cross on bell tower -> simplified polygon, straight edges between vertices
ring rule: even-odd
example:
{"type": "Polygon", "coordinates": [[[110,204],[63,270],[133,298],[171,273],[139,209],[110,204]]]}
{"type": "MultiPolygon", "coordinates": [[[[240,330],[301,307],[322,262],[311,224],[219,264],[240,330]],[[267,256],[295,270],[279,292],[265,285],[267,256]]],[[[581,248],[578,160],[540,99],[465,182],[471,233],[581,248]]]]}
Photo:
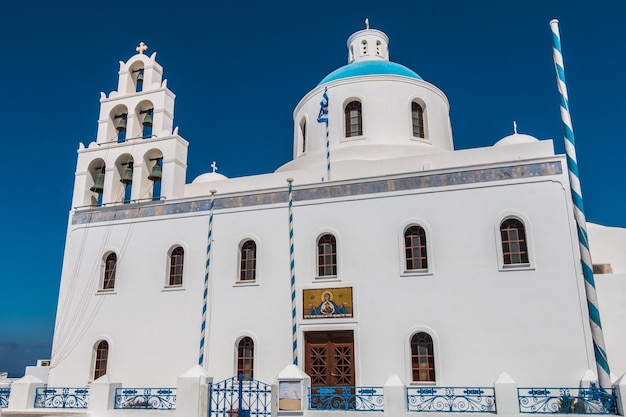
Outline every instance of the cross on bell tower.
{"type": "Polygon", "coordinates": [[[139,46],[136,48],[135,48],[138,54],[143,54],[148,48],[148,47],[144,42],[140,42],[139,46]]]}

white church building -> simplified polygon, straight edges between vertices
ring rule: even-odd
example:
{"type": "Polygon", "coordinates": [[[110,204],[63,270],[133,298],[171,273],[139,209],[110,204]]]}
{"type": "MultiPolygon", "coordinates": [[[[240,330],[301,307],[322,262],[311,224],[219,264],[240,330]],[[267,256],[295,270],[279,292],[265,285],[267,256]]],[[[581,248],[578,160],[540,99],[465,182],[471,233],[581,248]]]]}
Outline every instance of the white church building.
{"type": "Polygon", "coordinates": [[[6,412],[40,407],[63,388],[74,390],[74,402],[93,415],[147,415],[143,405],[157,413],[185,416],[318,415],[341,408],[346,413],[377,411],[394,416],[439,411],[513,415],[528,413],[590,412],[621,413],[626,367],[626,291],[626,230],[590,224],[589,229],[599,303],[614,389],[598,390],[596,365],[565,155],[555,155],[553,141],[515,132],[488,147],[455,151],[446,94],[411,70],[390,60],[387,35],[368,27],[348,37],[348,63],[329,74],[300,100],[293,113],[293,159],[270,174],[233,178],[209,171],[186,183],[188,141],[174,127],[174,95],[163,76],[163,69],[141,44],[136,55],[120,64],[118,89],[101,97],[96,141],[79,147],[72,204],[69,218],[52,354],[47,381],[28,375],[14,384],[6,412]],[[263,412],[245,402],[242,390],[251,389],[254,380],[273,385],[263,412]],[[220,409],[218,397],[231,389],[218,383],[232,379],[237,402],[220,409]],[[163,393],[156,401],[138,394],[139,389],[163,393]]]}

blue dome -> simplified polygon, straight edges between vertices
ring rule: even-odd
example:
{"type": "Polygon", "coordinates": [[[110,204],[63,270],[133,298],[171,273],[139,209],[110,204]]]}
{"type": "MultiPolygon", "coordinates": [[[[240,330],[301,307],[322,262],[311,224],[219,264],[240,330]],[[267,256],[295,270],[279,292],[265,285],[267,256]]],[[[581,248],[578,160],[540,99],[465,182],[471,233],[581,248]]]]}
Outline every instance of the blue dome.
{"type": "Polygon", "coordinates": [[[419,80],[423,80],[418,74],[404,66],[393,62],[378,60],[369,60],[367,61],[354,62],[341,67],[328,74],[318,85],[322,85],[335,80],[359,76],[374,75],[394,75],[403,76],[419,80]]]}

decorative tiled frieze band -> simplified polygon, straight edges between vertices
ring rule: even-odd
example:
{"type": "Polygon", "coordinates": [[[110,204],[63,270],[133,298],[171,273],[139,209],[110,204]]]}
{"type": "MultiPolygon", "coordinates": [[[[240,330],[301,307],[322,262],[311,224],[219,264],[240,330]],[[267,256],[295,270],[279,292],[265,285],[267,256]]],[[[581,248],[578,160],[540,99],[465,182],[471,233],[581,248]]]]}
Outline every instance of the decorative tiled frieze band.
{"type": "MultiPolygon", "coordinates": [[[[472,184],[505,180],[558,175],[562,174],[562,164],[558,161],[540,163],[503,167],[480,169],[448,173],[417,175],[409,177],[381,180],[374,180],[347,184],[327,185],[294,190],[294,202],[342,197],[450,186],[472,184]]],[[[143,204],[127,204],[113,207],[97,208],[75,212],[72,220],[72,224],[81,224],[185,213],[209,211],[210,200],[208,196],[194,201],[176,202],[166,202],[143,204]]],[[[248,207],[281,203],[287,203],[289,194],[285,191],[263,192],[215,199],[215,210],[248,207]]]]}

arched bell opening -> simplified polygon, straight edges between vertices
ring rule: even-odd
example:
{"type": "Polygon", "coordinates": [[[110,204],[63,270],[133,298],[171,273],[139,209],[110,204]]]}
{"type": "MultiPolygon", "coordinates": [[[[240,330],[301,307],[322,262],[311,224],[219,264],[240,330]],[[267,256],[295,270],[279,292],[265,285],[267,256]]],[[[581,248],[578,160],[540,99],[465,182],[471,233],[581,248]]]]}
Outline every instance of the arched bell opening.
{"type": "Polygon", "coordinates": [[[130,154],[124,154],[118,158],[115,165],[112,195],[112,201],[126,204],[131,202],[133,182],[134,166],[134,160],[130,154]]]}
{"type": "Polygon", "coordinates": [[[137,92],[141,92],[145,90],[144,77],[145,79],[145,65],[144,58],[138,57],[128,68],[127,80],[125,84],[125,90],[126,94],[137,92]]]}
{"type": "Polygon", "coordinates": [[[164,197],[161,194],[161,189],[163,174],[163,155],[161,151],[157,149],[152,149],[144,155],[141,179],[141,195],[156,201],[160,200],[164,197]]]}
{"type": "Polygon", "coordinates": [[[110,112],[108,128],[107,129],[107,142],[116,142],[120,143],[125,142],[127,138],[128,116],[128,110],[126,106],[122,105],[118,105],[110,112]]]}
{"type": "Polygon", "coordinates": [[[143,62],[137,62],[133,64],[130,70],[130,77],[133,83],[135,88],[135,92],[142,92],[144,85],[144,69],[143,62]]]}
{"type": "Polygon", "coordinates": [[[135,117],[137,121],[137,125],[134,129],[134,137],[141,137],[145,139],[153,137],[153,128],[154,106],[152,102],[147,100],[140,102],[135,111],[135,117]]]}
{"type": "Polygon", "coordinates": [[[84,198],[83,205],[99,207],[102,206],[103,201],[104,185],[106,169],[105,162],[101,159],[96,159],[90,163],[86,176],[86,188],[84,198]]]}

